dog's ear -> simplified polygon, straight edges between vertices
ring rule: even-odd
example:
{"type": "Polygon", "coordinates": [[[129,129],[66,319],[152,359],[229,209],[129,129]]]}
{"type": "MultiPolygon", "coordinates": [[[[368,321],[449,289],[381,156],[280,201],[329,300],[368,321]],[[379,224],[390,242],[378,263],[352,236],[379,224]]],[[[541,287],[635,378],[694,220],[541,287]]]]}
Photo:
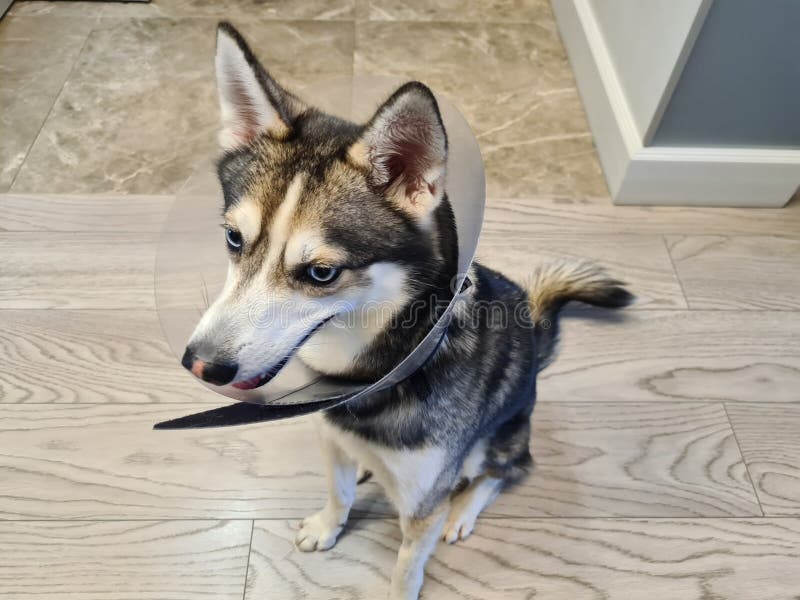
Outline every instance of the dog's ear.
{"type": "Polygon", "coordinates": [[[418,82],[411,82],[400,87],[379,109],[367,125],[360,139],[348,151],[349,160],[367,171],[370,184],[402,210],[424,222],[444,197],[447,138],[436,99],[429,88],[418,82]]]}
{"type": "Polygon", "coordinates": [[[293,121],[306,108],[298,99],[284,90],[260,64],[239,32],[229,23],[223,22],[218,25],[215,62],[217,85],[223,126],[220,132],[220,143],[227,151],[251,143],[258,135],[266,134],[277,140],[285,139],[291,132],[293,121]]]}

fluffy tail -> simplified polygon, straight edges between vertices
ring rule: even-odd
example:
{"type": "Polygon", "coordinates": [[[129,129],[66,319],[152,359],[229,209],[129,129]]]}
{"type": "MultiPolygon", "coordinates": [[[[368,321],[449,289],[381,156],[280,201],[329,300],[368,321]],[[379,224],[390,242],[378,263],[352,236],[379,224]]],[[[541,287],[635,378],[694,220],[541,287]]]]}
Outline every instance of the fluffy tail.
{"type": "Polygon", "coordinates": [[[563,306],[570,301],[576,300],[592,305],[611,308],[619,308],[629,305],[635,297],[623,287],[623,283],[609,276],[603,268],[588,262],[559,262],[540,267],[533,275],[527,287],[536,343],[537,363],[539,372],[550,364],[555,358],[558,340],[558,323],[559,313],[563,306]]]}

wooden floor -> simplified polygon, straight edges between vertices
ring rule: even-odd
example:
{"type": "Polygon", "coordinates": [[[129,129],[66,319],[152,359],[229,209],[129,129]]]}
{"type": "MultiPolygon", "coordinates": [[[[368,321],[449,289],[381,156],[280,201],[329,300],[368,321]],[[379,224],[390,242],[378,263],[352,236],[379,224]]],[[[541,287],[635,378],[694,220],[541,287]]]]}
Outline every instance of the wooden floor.
{"type": "MultiPolygon", "coordinates": [[[[521,278],[539,262],[566,256],[593,258],[630,283],[640,300],[620,318],[579,308],[568,311],[559,359],[542,374],[532,436],[536,471],[492,504],[468,542],[438,548],[429,569],[423,599],[531,599],[764,600],[800,598],[800,201],[780,210],[614,207],[593,178],[572,181],[571,150],[554,145],[547,153],[552,162],[539,179],[505,178],[499,162],[489,162],[492,184],[479,256],[488,264],[521,278]]],[[[400,536],[392,511],[372,482],[362,486],[352,521],[334,550],[309,556],[294,549],[292,541],[299,519],[322,507],[325,487],[313,431],[306,420],[206,431],[152,431],[153,423],[226,401],[192,382],[164,341],[155,310],[153,276],[159,233],[174,197],[171,182],[137,194],[142,181],[121,190],[122,169],[109,178],[87,168],[36,179],[33,171],[51,165],[43,147],[58,137],[59,126],[45,123],[45,135],[32,134],[20,176],[0,200],[0,598],[14,599],[161,600],[229,599],[370,600],[384,597],[400,536]]],[[[35,30],[54,19],[72,20],[70,4],[29,3],[15,6],[9,19],[35,30]]],[[[380,38],[396,24],[398,36],[416,16],[401,11],[402,23],[379,23],[373,33],[380,38]]],[[[97,23],[132,19],[139,8],[119,5],[120,14],[99,13],[97,23]]],[[[551,18],[537,1],[526,18],[545,31],[551,18]]],[[[370,19],[401,10],[401,3],[374,0],[370,19]]],[[[505,35],[500,12],[491,35],[475,39],[490,46],[505,35]]],[[[76,48],[73,60],[96,50],[90,42],[76,48]]],[[[10,51],[0,56],[6,69],[18,56],[10,51]]],[[[464,39],[460,28],[446,44],[464,39]]],[[[490,155],[500,151],[483,137],[490,155]]],[[[535,60],[565,61],[547,54],[535,60]]]]}

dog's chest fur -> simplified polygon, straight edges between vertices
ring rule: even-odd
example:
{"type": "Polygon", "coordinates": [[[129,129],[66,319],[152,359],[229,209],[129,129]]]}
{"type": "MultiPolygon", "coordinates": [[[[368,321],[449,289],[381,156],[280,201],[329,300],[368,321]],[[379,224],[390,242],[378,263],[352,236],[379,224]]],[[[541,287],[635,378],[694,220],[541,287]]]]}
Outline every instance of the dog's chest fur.
{"type": "MultiPolygon", "coordinates": [[[[375,481],[379,483],[388,497],[401,514],[415,514],[420,506],[426,505],[431,490],[438,488],[437,481],[453,459],[451,450],[440,445],[432,444],[412,449],[408,448],[394,449],[378,443],[369,441],[353,433],[340,429],[321,416],[316,416],[315,421],[322,435],[333,439],[346,454],[358,462],[361,467],[371,472],[375,481]]],[[[458,479],[474,479],[483,473],[486,454],[487,442],[483,440],[473,447],[462,462],[458,479]]]]}
{"type": "Polygon", "coordinates": [[[406,448],[400,449],[391,448],[381,444],[369,441],[353,433],[340,429],[321,416],[316,419],[322,435],[330,437],[348,455],[359,463],[364,469],[369,470],[398,510],[404,514],[413,514],[428,492],[433,487],[437,478],[447,462],[447,449],[437,445],[429,445],[413,449],[406,448]]]}

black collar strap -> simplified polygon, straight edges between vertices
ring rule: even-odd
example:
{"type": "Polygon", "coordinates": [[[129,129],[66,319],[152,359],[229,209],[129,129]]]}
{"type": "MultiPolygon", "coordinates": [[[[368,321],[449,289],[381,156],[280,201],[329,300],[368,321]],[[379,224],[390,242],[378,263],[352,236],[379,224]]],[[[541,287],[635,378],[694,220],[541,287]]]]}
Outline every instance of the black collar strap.
{"type": "Polygon", "coordinates": [[[279,405],[265,405],[243,402],[239,402],[226,406],[162,422],[155,425],[153,429],[187,429],[232,426],[285,419],[304,415],[331,408],[347,401],[351,396],[341,397],[299,404],[279,405]]]}

